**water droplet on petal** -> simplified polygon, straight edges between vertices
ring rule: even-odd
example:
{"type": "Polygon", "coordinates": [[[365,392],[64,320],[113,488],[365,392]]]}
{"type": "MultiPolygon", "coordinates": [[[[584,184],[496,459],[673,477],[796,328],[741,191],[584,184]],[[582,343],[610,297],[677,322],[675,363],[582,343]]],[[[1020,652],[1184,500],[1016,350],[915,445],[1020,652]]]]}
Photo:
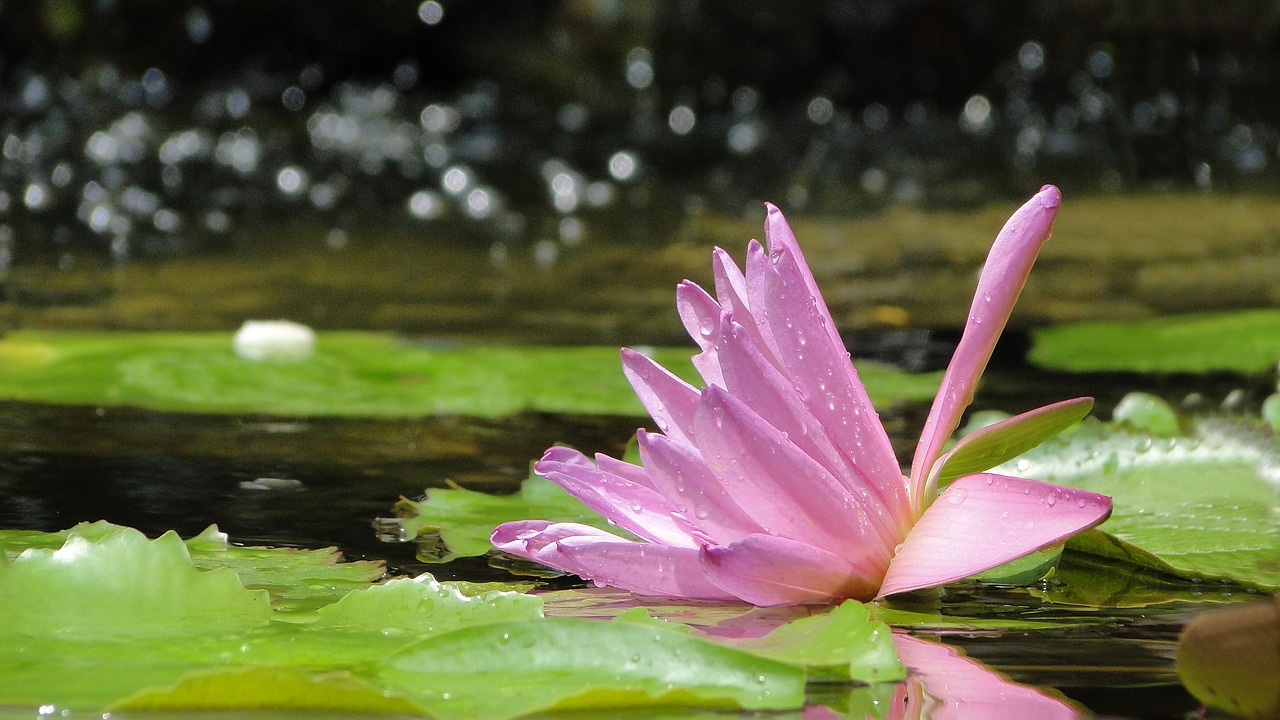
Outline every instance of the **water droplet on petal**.
{"type": "Polygon", "coordinates": [[[952,490],[947,493],[948,500],[951,505],[960,505],[966,500],[967,496],[963,491],[957,490],[952,490]]]}

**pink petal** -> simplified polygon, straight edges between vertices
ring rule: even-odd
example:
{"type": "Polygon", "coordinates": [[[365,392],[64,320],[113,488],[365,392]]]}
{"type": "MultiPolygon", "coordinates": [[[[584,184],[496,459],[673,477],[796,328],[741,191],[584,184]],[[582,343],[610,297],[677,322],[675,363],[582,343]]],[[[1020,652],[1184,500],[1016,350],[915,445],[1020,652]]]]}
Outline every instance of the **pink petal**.
{"type": "Polygon", "coordinates": [[[697,533],[709,541],[722,544],[735,540],[746,534],[760,531],[760,527],[730,496],[712,473],[697,449],[663,435],[652,434],[639,430],[637,436],[641,457],[654,485],[687,520],[697,533]]]}
{"type": "Polygon", "coordinates": [[[725,490],[767,532],[838,552],[848,551],[853,559],[871,550],[880,552],[886,560],[893,546],[885,546],[877,533],[876,526],[860,503],[867,499],[851,497],[834,477],[750,408],[721,388],[713,386],[703,390],[700,406],[694,424],[697,446],[711,470],[725,490]]]}
{"type": "Polygon", "coordinates": [[[675,508],[656,491],[600,469],[575,450],[563,447],[552,447],[533,465],[536,473],[554,482],[596,512],[615,523],[621,528],[652,542],[692,548],[696,545],[688,533],[692,528],[677,515],[675,508]]]}
{"type": "Polygon", "coordinates": [[[499,525],[492,537],[493,544],[500,550],[606,585],[645,595],[658,595],[696,599],[728,600],[733,597],[709,582],[703,574],[698,550],[631,541],[589,526],[572,523],[549,523],[545,521],[524,521],[499,525]]]}
{"type": "MultiPolygon", "coordinates": [[[[781,252],[789,255],[795,262],[800,277],[804,283],[807,295],[814,298],[821,298],[821,293],[802,253],[794,235],[780,210],[770,203],[766,203],[767,214],[766,223],[766,238],[771,255],[777,257],[781,252]]],[[[844,348],[843,342],[838,333],[838,329],[824,303],[819,303],[820,322],[826,328],[831,344],[844,348]]]]}
{"type": "Polygon", "coordinates": [[[1100,524],[1110,514],[1111,502],[1107,496],[1039,481],[987,473],[963,476],[951,484],[926,511],[910,532],[891,563],[878,597],[942,584],[984,571],[1042,548],[1062,542],[1070,536],[1100,524]]]}
{"type": "MultiPolygon", "coordinates": [[[[748,245],[745,274],[748,302],[751,305],[756,334],[760,337],[758,343],[766,352],[764,353],[777,368],[783,369],[781,356],[764,312],[765,305],[768,301],[768,279],[772,272],[769,256],[758,241],[752,240],[748,245]]],[[[745,322],[746,318],[739,318],[745,322]]]]}
{"type": "Polygon", "coordinates": [[[883,505],[890,508],[904,507],[906,501],[903,477],[889,439],[839,337],[831,329],[833,324],[821,296],[810,294],[813,279],[792,245],[771,248],[771,266],[762,289],[768,294],[751,300],[762,307],[771,333],[778,348],[782,365],[806,405],[826,430],[850,465],[858,468],[883,505]]]}
{"type": "Polygon", "coordinates": [[[662,431],[683,442],[691,442],[688,434],[691,430],[693,418],[698,405],[699,395],[698,390],[646,356],[625,347],[621,352],[624,373],[641,402],[662,431]]]}
{"type": "MultiPolygon", "coordinates": [[[[881,540],[891,546],[897,544],[907,529],[905,493],[900,491],[891,496],[893,505],[885,505],[879,493],[868,494],[869,480],[861,468],[847,461],[835,446],[828,432],[799,396],[792,380],[784,376],[766,359],[752,342],[744,327],[734,322],[723,322],[717,347],[725,380],[725,388],[779,431],[808,456],[820,464],[842,484],[848,496],[861,503],[881,534],[881,540]]],[[[903,485],[898,473],[895,488],[901,489],[903,485]]]]}
{"type": "Polygon", "coordinates": [[[929,720],[1073,720],[1083,716],[1069,704],[1034,688],[1013,682],[975,661],[960,655],[957,649],[940,643],[923,640],[896,631],[892,637],[901,660],[911,671],[910,683],[914,680],[920,682],[928,696],[934,700],[928,712],[929,720]]]}
{"type": "Polygon", "coordinates": [[[703,549],[702,558],[707,577],[718,586],[747,602],[761,606],[819,602],[837,598],[857,598],[865,600],[873,596],[879,584],[880,574],[872,570],[869,576],[846,559],[829,551],[797,541],[765,534],[751,534],[727,546],[709,546],[703,549]]]}
{"type": "Polygon", "coordinates": [[[746,282],[745,277],[726,251],[718,247],[713,250],[712,259],[716,298],[722,310],[732,312],[740,317],[750,315],[750,309],[747,301],[746,282]]]}
{"type": "Polygon", "coordinates": [[[933,501],[925,487],[928,475],[944,444],[957,427],[964,410],[972,400],[977,384],[1025,282],[1040,248],[1052,233],[1052,224],[1061,200],[1058,188],[1047,185],[1012,215],[996,238],[980,276],[964,333],[946,371],[915,452],[911,472],[911,497],[918,513],[933,501]]]}
{"type": "MultiPolygon", "coordinates": [[[[721,307],[732,315],[735,320],[745,328],[753,343],[770,363],[777,367],[776,351],[771,338],[767,339],[762,336],[756,315],[749,303],[749,294],[745,277],[724,251],[717,249],[712,259],[715,270],[717,296],[721,307]]],[[[764,257],[763,250],[757,241],[752,240],[748,249],[748,256],[764,257]]]]}
{"type": "Polygon", "coordinates": [[[715,300],[696,284],[686,280],[677,285],[677,308],[688,333],[699,345],[703,351],[693,358],[693,363],[707,384],[722,384],[718,362],[714,348],[715,337],[718,327],[722,310],[715,300]]]}
{"type": "Polygon", "coordinates": [[[704,351],[714,344],[713,335],[718,323],[722,308],[708,293],[695,283],[685,280],[677,285],[677,310],[689,335],[704,351]]]}
{"type": "Polygon", "coordinates": [[[597,467],[602,471],[622,478],[635,484],[653,489],[654,485],[645,468],[598,452],[593,456],[597,467]]]}

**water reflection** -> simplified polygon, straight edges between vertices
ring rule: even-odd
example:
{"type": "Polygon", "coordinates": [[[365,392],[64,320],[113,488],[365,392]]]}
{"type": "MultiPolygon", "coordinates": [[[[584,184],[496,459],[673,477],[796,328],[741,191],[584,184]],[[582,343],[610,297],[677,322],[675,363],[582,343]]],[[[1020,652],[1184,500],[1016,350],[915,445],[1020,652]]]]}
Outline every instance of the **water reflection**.
{"type": "Polygon", "coordinates": [[[891,697],[876,696],[873,688],[857,688],[852,691],[849,702],[851,712],[838,712],[828,707],[819,706],[806,709],[803,720],[823,720],[875,718],[894,720],[1021,720],[1029,718],[1040,720],[1074,720],[1085,716],[1081,710],[1051,692],[1016,683],[980,664],[963,656],[952,647],[895,631],[893,640],[901,661],[909,668],[910,676],[895,687],[891,697]]]}

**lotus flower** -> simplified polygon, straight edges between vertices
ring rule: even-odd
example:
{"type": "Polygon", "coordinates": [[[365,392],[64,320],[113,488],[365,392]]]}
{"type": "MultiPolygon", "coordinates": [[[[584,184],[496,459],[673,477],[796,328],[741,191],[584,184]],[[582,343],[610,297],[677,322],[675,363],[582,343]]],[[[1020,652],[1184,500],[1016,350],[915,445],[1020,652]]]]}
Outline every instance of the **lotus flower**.
{"type": "Polygon", "coordinates": [[[963,336],[944,377],[905,476],[792,233],[777,207],[767,206],[767,251],[756,241],[749,243],[744,274],[722,249],[713,251],[715,298],[688,280],[677,286],[677,307],[687,329],[701,348],[693,363],[707,384],[700,391],[634,350],[622,350],[623,370],[661,432],[637,431],[641,466],[598,454],[593,461],[572,448],[551,447],[533,467],[638,540],[580,524],[531,520],[502,524],[491,535],[496,548],[607,585],[641,594],[700,599],[737,599],[758,605],[820,602],[838,598],[873,599],[962,579],[1052,545],[1102,522],[1110,512],[1109,497],[1028,479],[982,472],[1023,452],[1088,414],[1092,399],[1079,398],[1031,411],[969,434],[946,453],[943,446],[958,425],[1041,245],[1050,235],[1061,194],[1047,185],[1012,216],[996,239],[980,277],[963,336]]]}

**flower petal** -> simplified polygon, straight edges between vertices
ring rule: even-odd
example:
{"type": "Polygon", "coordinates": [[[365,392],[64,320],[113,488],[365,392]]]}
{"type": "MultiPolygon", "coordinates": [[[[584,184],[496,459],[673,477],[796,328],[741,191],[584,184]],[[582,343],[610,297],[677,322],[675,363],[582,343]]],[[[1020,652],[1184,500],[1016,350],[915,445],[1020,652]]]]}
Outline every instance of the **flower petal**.
{"type": "Polygon", "coordinates": [[[859,501],[855,501],[832,475],[740,400],[721,388],[713,386],[703,390],[699,409],[694,424],[697,446],[712,472],[729,495],[767,532],[838,552],[848,549],[852,558],[861,558],[868,550],[882,553],[886,561],[893,546],[884,544],[859,501]]]}
{"type": "Polygon", "coordinates": [[[654,485],[687,520],[697,533],[709,541],[723,545],[762,528],[736,503],[720,484],[697,449],[664,435],[648,433],[642,429],[637,432],[637,440],[642,460],[654,485]]]}
{"type": "Polygon", "coordinates": [[[746,602],[763,606],[825,601],[834,598],[871,599],[879,584],[880,574],[866,575],[845,558],[823,549],[797,541],[765,534],[752,534],[726,546],[706,546],[701,553],[706,575],[713,583],[746,602]]]}
{"type": "Polygon", "coordinates": [[[988,473],[963,476],[953,482],[926,511],[910,532],[891,563],[878,597],[938,585],[975,574],[1062,541],[1072,535],[1100,524],[1110,514],[1111,502],[1108,496],[1038,481],[988,473]]]}
{"type": "Polygon", "coordinates": [[[674,507],[656,491],[649,487],[631,482],[622,477],[602,470],[580,453],[567,447],[551,447],[534,466],[535,472],[555,483],[598,513],[624,529],[644,539],[663,544],[688,547],[697,546],[689,534],[692,528],[678,516],[674,507]]]}
{"type": "Polygon", "coordinates": [[[693,363],[707,384],[721,384],[719,366],[714,348],[715,336],[722,310],[719,304],[698,285],[686,280],[677,285],[677,308],[688,333],[703,350],[693,357],[693,363]]]}
{"type": "MultiPolygon", "coordinates": [[[[765,295],[751,300],[762,308],[770,333],[777,346],[782,366],[806,405],[826,430],[849,464],[858,469],[886,507],[901,508],[906,502],[902,473],[888,437],[842,342],[832,328],[834,324],[820,295],[814,294],[812,277],[791,236],[789,241],[770,248],[770,262],[762,288],[765,295]]],[[[789,233],[776,230],[769,238],[790,237],[789,233]]]]}
{"type": "Polygon", "coordinates": [[[625,347],[621,352],[624,373],[641,402],[663,432],[682,442],[691,442],[689,435],[698,404],[699,396],[698,390],[643,354],[625,347]]]}
{"type": "Polygon", "coordinates": [[[522,521],[502,524],[493,532],[492,541],[498,549],[594,581],[599,585],[608,585],[640,594],[702,599],[732,600],[730,594],[709,582],[703,574],[698,549],[681,548],[631,541],[589,526],[573,523],[550,523],[546,521],[522,521]]]}
{"type": "MultiPolygon", "coordinates": [[[[717,298],[723,310],[730,313],[736,322],[742,325],[763,356],[776,368],[780,368],[777,359],[776,347],[772,343],[772,338],[767,339],[762,335],[759,322],[756,318],[756,311],[751,308],[746,278],[725,252],[717,248],[713,258],[717,298]]],[[[758,257],[760,266],[767,265],[763,249],[757,241],[753,240],[748,244],[748,257],[758,257]]]]}
{"type": "MultiPolygon", "coordinates": [[[[727,390],[785,436],[803,452],[823,467],[844,486],[847,496],[860,504],[876,526],[882,541],[891,547],[899,542],[907,530],[905,491],[890,495],[892,505],[886,505],[880,492],[868,493],[870,481],[861,468],[847,461],[834,444],[832,437],[801,398],[793,383],[766,360],[743,326],[735,322],[723,321],[717,345],[727,390]]],[[[900,472],[896,489],[904,488],[900,472]]]]}
{"type": "MultiPolygon", "coordinates": [[[[821,293],[799,247],[798,242],[780,210],[770,203],[766,203],[767,214],[766,221],[766,238],[771,255],[776,257],[781,253],[785,253],[793,259],[798,267],[800,278],[803,282],[808,296],[821,299],[821,293]]],[[[818,303],[822,323],[832,344],[843,348],[843,343],[837,328],[824,303],[818,303]]]]}
{"type": "Polygon", "coordinates": [[[964,332],[947,369],[916,448],[911,471],[911,497],[918,513],[932,502],[932,492],[926,489],[927,477],[944,444],[957,427],[964,410],[972,400],[978,381],[1005,326],[1041,246],[1048,240],[1061,197],[1057,187],[1046,185],[1010,217],[996,238],[981,273],[964,332]]]}

